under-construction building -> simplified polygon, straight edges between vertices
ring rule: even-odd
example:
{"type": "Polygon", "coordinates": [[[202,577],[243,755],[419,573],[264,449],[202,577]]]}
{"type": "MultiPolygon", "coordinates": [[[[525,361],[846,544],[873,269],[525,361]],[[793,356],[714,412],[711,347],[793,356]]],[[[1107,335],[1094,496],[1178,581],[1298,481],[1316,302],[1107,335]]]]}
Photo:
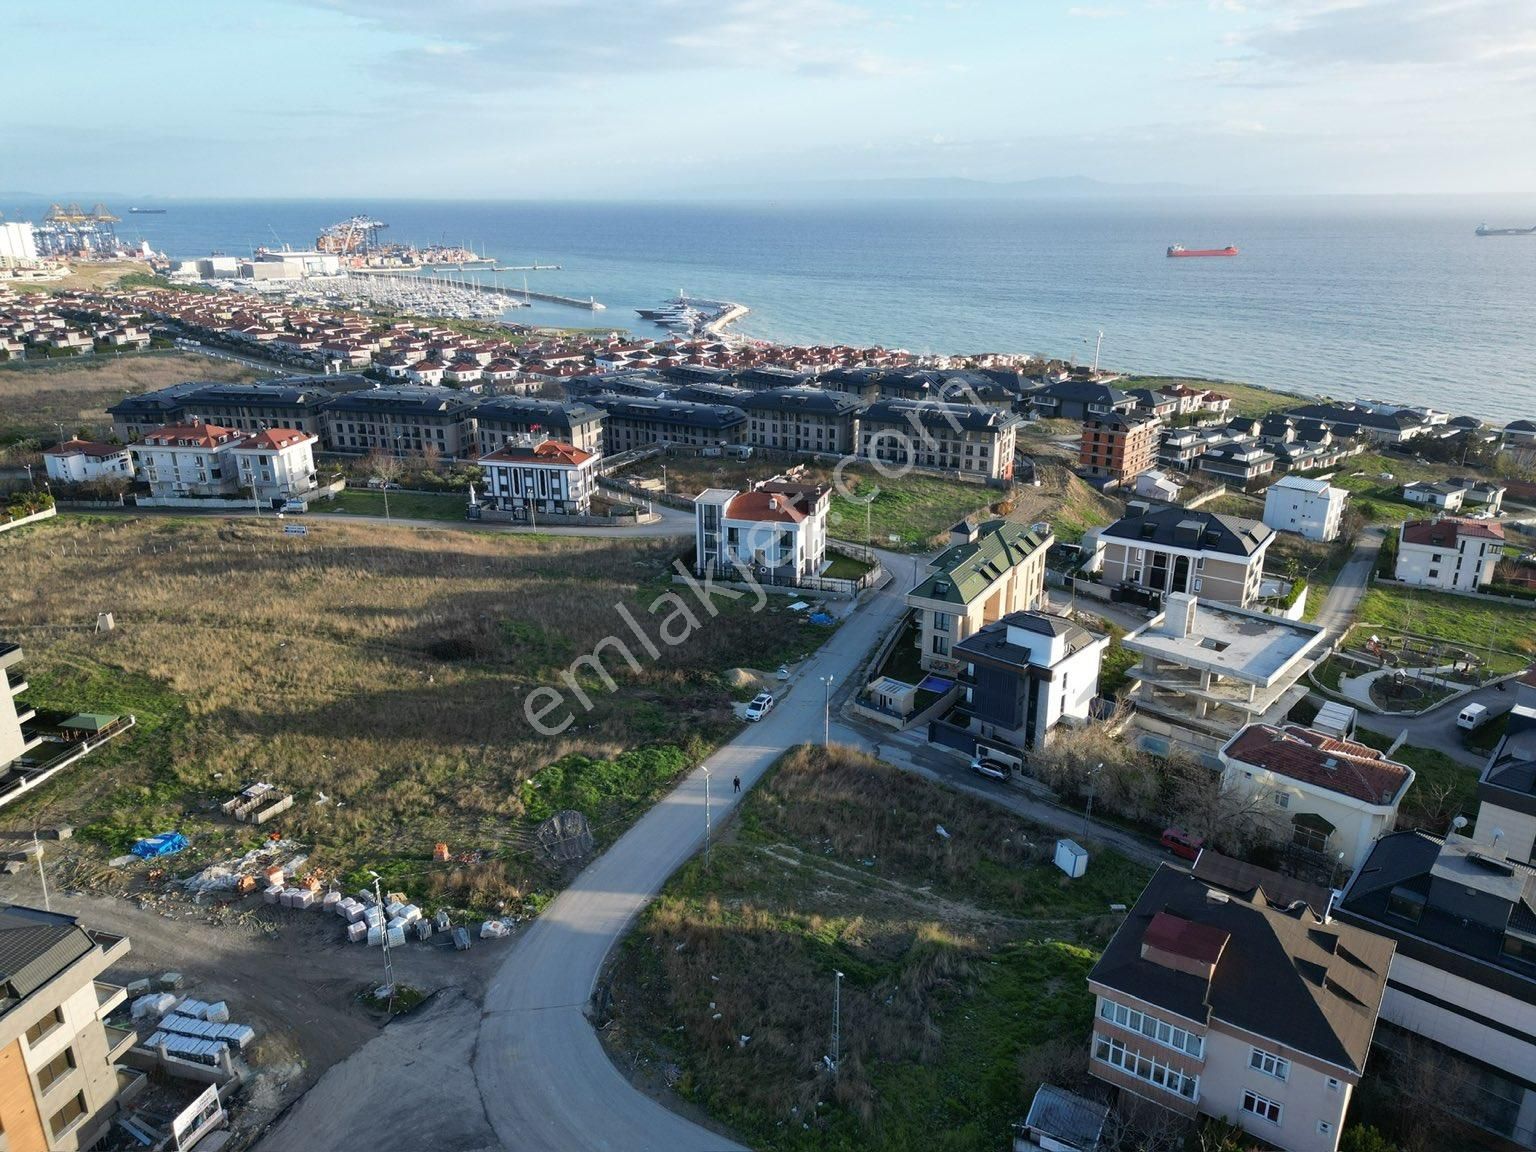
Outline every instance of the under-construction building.
{"type": "Polygon", "coordinates": [[[34,239],[39,255],[54,257],[109,255],[119,252],[123,248],[115,233],[115,224],[120,220],[101,203],[88,212],[72,203],[67,205],[53,204],[43,223],[34,226],[34,239]]]}

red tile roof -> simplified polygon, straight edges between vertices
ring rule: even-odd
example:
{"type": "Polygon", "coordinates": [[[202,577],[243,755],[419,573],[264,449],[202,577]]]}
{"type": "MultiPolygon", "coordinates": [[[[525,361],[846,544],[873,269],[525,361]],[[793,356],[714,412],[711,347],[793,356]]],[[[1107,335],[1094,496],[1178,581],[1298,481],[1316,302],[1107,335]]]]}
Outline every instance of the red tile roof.
{"type": "Polygon", "coordinates": [[[575,467],[592,458],[592,453],[579,449],[569,443],[552,440],[546,440],[536,446],[508,445],[479,458],[483,461],[525,462],[530,461],[547,464],[560,464],[575,467]]]}
{"type": "Polygon", "coordinates": [[[82,455],[94,458],[103,458],[117,455],[127,450],[123,446],[77,439],[72,439],[47,450],[42,454],[49,456],[62,456],[82,455]]]}
{"type": "Polygon", "coordinates": [[[1372,805],[1389,804],[1398,799],[1410,778],[1410,768],[1386,758],[1383,752],[1357,742],[1337,739],[1293,724],[1280,728],[1260,724],[1247,726],[1230,741],[1224,751],[1228,757],[1313,787],[1326,789],[1372,805]]]}
{"type": "Polygon", "coordinates": [[[730,519],[763,522],[797,523],[805,519],[808,510],[797,506],[797,502],[792,496],[768,491],[751,491],[738,494],[727,505],[725,516],[730,519]]]}
{"type": "Polygon", "coordinates": [[[1167,953],[1208,965],[1216,964],[1232,935],[1225,930],[1214,926],[1197,923],[1166,911],[1159,911],[1152,918],[1143,935],[1143,944],[1167,953]]]}
{"type": "Polygon", "coordinates": [[[313,441],[319,438],[300,429],[286,428],[265,429],[249,436],[235,447],[240,449],[277,451],[305,441],[313,441]]]}
{"type": "Polygon", "coordinates": [[[1446,517],[1438,520],[1416,521],[1404,524],[1402,542],[1413,544],[1442,547],[1453,549],[1459,548],[1458,537],[1504,540],[1503,526],[1495,522],[1446,517]]]}
{"type": "Polygon", "coordinates": [[[175,446],[185,440],[189,446],[211,448],[227,442],[238,433],[233,429],[204,423],[161,426],[146,433],[143,439],[143,443],[158,446],[175,446]]]}

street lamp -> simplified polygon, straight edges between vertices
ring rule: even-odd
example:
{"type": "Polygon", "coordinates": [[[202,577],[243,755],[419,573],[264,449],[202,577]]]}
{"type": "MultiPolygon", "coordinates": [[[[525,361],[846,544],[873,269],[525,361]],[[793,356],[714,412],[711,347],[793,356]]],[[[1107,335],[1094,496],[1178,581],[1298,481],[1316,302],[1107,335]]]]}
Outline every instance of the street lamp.
{"type": "Polygon", "coordinates": [[[833,1038],[831,1061],[834,1078],[838,1076],[840,1069],[840,992],[844,974],[841,970],[835,971],[833,1038]]]}
{"type": "Polygon", "coordinates": [[[1090,829],[1092,809],[1095,795],[1094,788],[1097,773],[1104,768],[1103,762],[1099,762],[1089,773],[1089,787],[1083,829],[1083,836],[1087,837],[1090,829]]]}
{"type": "Polygon", "coordinates": [[[707,765],[703,765],[704,782],[706,835],[704,850],[706,870],[710,865],[711,820],[710,785],[711,771],[707,765]]]}
{"type": "Polygon", "coordinates": [[[825,687],[824,714],[824,738],[823,743],[824,751],[829,748],[830,689],[836,678],[830,674],[819,678],[825,687]]]}

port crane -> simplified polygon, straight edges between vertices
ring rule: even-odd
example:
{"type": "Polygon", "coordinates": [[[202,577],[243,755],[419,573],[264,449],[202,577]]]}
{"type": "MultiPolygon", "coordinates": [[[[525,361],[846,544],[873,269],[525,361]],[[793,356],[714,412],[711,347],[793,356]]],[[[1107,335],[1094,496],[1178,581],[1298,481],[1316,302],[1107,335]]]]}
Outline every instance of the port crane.
{"type": "Polygon", "coordinates": [[[387,223],[362,215],[358,215],[327,227],[317,239],[316,250],[341,255],[361,255],[380,247],[379,232],[388,227],[387,223]]]}

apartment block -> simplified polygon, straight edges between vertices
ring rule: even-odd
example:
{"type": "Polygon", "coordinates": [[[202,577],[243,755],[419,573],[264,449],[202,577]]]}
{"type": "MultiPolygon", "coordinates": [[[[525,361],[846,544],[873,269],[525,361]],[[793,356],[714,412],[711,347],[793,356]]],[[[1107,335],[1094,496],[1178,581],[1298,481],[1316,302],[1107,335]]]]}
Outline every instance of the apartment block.
{"type": "Polygon", "coordinates": [[[859,418],[859,455],[894,468],[920,467],[948,471],[986,481],[1005,482],[1013,478],[1017,430],[1021,423],[1019,417],[992,407],[918,400],[882,400],[868,406],[859,418]]]}
{"type": "Polygon", "coordinates": [[[1079,469],[1086,476],[1123,483],[1152,468],[1156,464],[1160,438],[1160,422],[1156,417],[1115,412],[1091,417],[1084,421],[1080,444],[1079,469]]]}

